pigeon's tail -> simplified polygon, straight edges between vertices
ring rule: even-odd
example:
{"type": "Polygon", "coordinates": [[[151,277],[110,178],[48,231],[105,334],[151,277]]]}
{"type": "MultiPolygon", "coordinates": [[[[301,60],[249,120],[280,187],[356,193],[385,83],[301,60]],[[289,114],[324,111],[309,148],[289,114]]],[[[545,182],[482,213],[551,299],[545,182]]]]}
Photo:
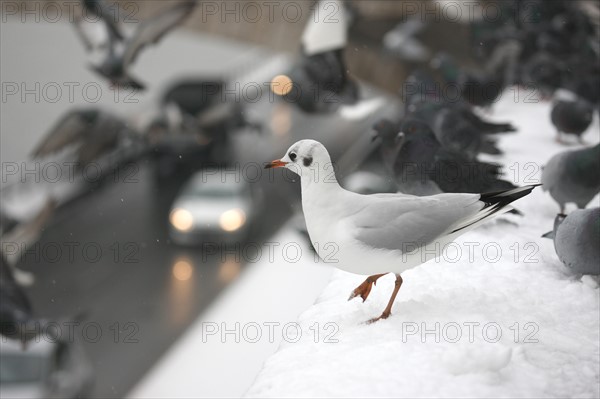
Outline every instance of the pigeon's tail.
{"type": "Polygon", "coordinates": [[[118,86],[126,88],[130,88],[136,90],[142,91],[146,89],[146,86],[138,80],[137,79],[130,76],[126,76],[124,80],[117,82],[115,82],[118,86]]]}
{"type": "Polygon", "coordinates": [[[517,130],[514,126],[509,123],[494,123],[483,119],[474,113],[472,112],[466,112],[462,114],[468,119],[468,120],[472,122],[475,127],[480,131],[485,134],[494,134],[501,133],[514,132],[517,130]]]}
{"type": "Polygon", "coordinates": [[[482,121],[480,128],[484,133],[489,134],[495,134],[513,132],[517,130],[512,124],[508,123],[493,123],[482,121]]]}
{"type": "Polygon", "coordinates": [[[483,140],[480,147],[480,152],[492,155],[500,155],[504,153],[497,147],[495,141],[483,140]]]}
{"type": "Polygon", "coordinates": [[[440,173],[435,175],[434,179],[441,189],[446,192],[465,193],[469,193],[478,194],[484,192],[497,192],[510,190],[517,187],[508,181],[501,179],[501,168],[498,164],[476,161],[472,161],[465,163],[459,163],[452,160],[441,160],[440,163],[441,170],[450,171],[459,171],[459,176],[448,173],[440,173]]]}

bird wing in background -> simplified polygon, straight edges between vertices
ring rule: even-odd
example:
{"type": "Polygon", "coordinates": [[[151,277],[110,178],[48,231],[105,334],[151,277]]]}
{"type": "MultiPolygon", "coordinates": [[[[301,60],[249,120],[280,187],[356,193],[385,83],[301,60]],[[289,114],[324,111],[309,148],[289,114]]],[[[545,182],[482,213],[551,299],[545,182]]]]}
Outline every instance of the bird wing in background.
{"type": "Polygon", "coordinates": [[[2,235],[0,240],[2,249],[16,245],[18,249],[9,253],[2,253],[0,248],[0,255],[10,274],[10,280],[24,286],[30,286],[35,280],[33,274],[21,270],[14,267],[21,257],[23,248],[28,248],[37,241],[44,227],[55,211],[57,204],[52,198],[48,199],[43,207],[33,219],[16,225],[13,229],[2,235]]]}
{"type": "Polygon", "coordinates": [[[53,199],[48,199],[43,207],[34,218],[17,226],[1,238],[2,243],[9,242],[22,244],[28,246],[38,240],[39,236],[45,225],[53,214],[56,208],[57,204],[53,199]]]}
{"type": "Polygon", "coordinates": [[[337,0],[321,0],[316,6],[310,18],[309,18],[301,40],[304,54],[308,56],[346,47],[348,24],[346,11],[341,1],[337,0]]]}
{"type": "Polygon", "coordinates": [[[77,160],[82,167],[88,165],[106,152],[117,145],[120,133],[126,129],[126,125],[121,120],[110,114],[101,112],[95,125],[89,131],[89,133],[77,152],[77,160]]]}
{"type": "Polygon", "coordinates": [[[146,45],[158,42],[162,37],[181,23],[184,19],[188,17],[196,6],[196,2],[186,1],[186,2],[178,4],[155,16],[141,23],[131,38],[127,40],[125,51],[123,57],[123,64],[125,68],[134,62],[138,54],[146,45]]]}
{"type": "Polygon", "coordinates": [[[44,138],[31,155],[34,157],[43,157],[52,154],[61,150],[67,146],[75,143],[84,136],[90,127],[90,125],[85,119],[81,110],[74,110],[65,115],[44,138]]]}
{"type": "Polygon", "coordinates": [[[111,41],[109,32],[105,24],[85,21],[83,18],[76,18],[73,23],[76,32],[80,38],[88,52],[91,52],[109,46],[111,41]]]}
{"type": "Polygon", "coordinates": [[[4,324],[11,321],[17,321],[19,314],[31,315],[32,309],[31,304],[23,290],[18,284],[13,275],[13,271],[8,262],[5,258],[4,254],[0,253],[0,310],[0,321],[4,324]]]}
{"type": "Polygon", "coordinates": [[[462,116],[470,122],[478,129],[485,134],[493,134],[500,133],[515,132],[516,128],[512,124],[508,123],[498,123],[490,122],[482,118],[466,107],[462,107],[459,111],[462,116]]]}
{"type": "Polygon", "coordinates": [[[84,0],[83,3],[84,7],[90,12],[101,18],[108,31],[115,39],[122,40],[124,37],[119,26],[119,16],[123,14],[117,2],[112,2],[109,4],[104,0],[84,0]]]}
{"type": "Polygon", "coordinates": [[[438,170],[445,171],[436,175],[436,183],[446,192],[480,193],[491,192],[495,192],[515,188],[517,187],[508,181],[501,179],[501,165],[474,160],[470,160],[461,154],[441,149],[436,156],[436,161],[438,166],[438,170]]]}
{"type": "Polygon", "coordinates": [[[404,22],[399,23],[391,30],[386,33],[383,38],[383,42],[384,48],[393,54],[403,59],[411,61],[425,61],[429,59],[431,54],[429,49],[414,37],[425,28],[425,23],[417,18],[412,18],[404,22]]]}

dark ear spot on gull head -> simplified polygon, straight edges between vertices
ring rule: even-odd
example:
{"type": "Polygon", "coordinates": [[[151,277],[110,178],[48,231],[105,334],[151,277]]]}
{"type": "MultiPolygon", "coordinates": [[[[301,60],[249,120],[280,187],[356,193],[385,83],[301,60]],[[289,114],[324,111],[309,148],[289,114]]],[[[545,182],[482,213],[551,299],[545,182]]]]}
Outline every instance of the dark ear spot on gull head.
{"type": "Polygon", "coordinates": [[[313,158],[310,156],[308,156],[303,159],[303,163],[305,167],[309,167],[312,163],[313,162],[313,158]]]}

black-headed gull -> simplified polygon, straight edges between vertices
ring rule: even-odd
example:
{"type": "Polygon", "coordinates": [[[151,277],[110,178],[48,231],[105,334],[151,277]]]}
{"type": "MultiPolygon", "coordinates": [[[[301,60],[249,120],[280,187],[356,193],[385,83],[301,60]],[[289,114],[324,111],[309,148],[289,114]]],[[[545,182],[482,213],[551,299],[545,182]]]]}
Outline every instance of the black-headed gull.
{"type": "Polygon", "coordinates": [[[301,176],[302,205],[308,232],[316,251],[321,258],[333,260],[338,268],[352,273],[370,276],[352,292],[350,299],[359,296],[366,300],[374,283],[380,277],[390,272],[396,275],[395,287],[389,302],[381,315],[370,322],[389,317],[393,303],[402,283],[401,273],[442,254],[431,248],[442,248],[460,235],[478,226],[494,216],[512,209],[510,203],[530,193],[535,186],[526,186],[496,193],[482,194],[452,194],[448,193],[422,197],[402,194],[382,194],[362,195],[345,190],[338,184],[330,157],[325,147],[316,140],[301,140],[290,147],[283,158],[270,162],[265,168],[285,167],[301,176]],[[336,251],[332,256],[332,244],[336,251]]]}

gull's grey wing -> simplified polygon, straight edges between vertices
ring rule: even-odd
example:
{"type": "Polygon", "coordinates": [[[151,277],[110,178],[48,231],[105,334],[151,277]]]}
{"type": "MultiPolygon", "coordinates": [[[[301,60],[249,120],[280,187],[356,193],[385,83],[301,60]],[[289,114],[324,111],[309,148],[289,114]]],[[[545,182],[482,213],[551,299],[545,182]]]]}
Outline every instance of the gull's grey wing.
{"type": "Polygon", "coordinates": [[[361,209],[349,217],[354,233],[354,238],[365,245],[379,249],[409,251],[428,244],[440,237],[467,223],[477,216],[484,206],[483,202],[479,201],[480,195],[476,194],[443,194],[427,197],[418,197],[394,194],[382,195],[372,196],[377,199],[369,202],[361,209]]]}
{"type": "Polygon", "coordinates": [[[197,4],[191,1],[186,1],[170,8],[164,12],[149,19],[141,23],[131,38],[127,41],[125,52],[123,56],[123,65],[126,67],[132,63],[143,48],[148,44],[152,44],[158,42],[163,36],[182,22],[185,18],[189,16],[197,4]]]}
{"type": "Polygon", "coordinates": [[[84,135],[89,127],[89,122],[86,121],[81,110],[76,110],[70,112],[62,118],[44,138],[32,153],[32,157],[41,157],[49,155],[62,149],[68,145],[76,142],[84,135]]]}

